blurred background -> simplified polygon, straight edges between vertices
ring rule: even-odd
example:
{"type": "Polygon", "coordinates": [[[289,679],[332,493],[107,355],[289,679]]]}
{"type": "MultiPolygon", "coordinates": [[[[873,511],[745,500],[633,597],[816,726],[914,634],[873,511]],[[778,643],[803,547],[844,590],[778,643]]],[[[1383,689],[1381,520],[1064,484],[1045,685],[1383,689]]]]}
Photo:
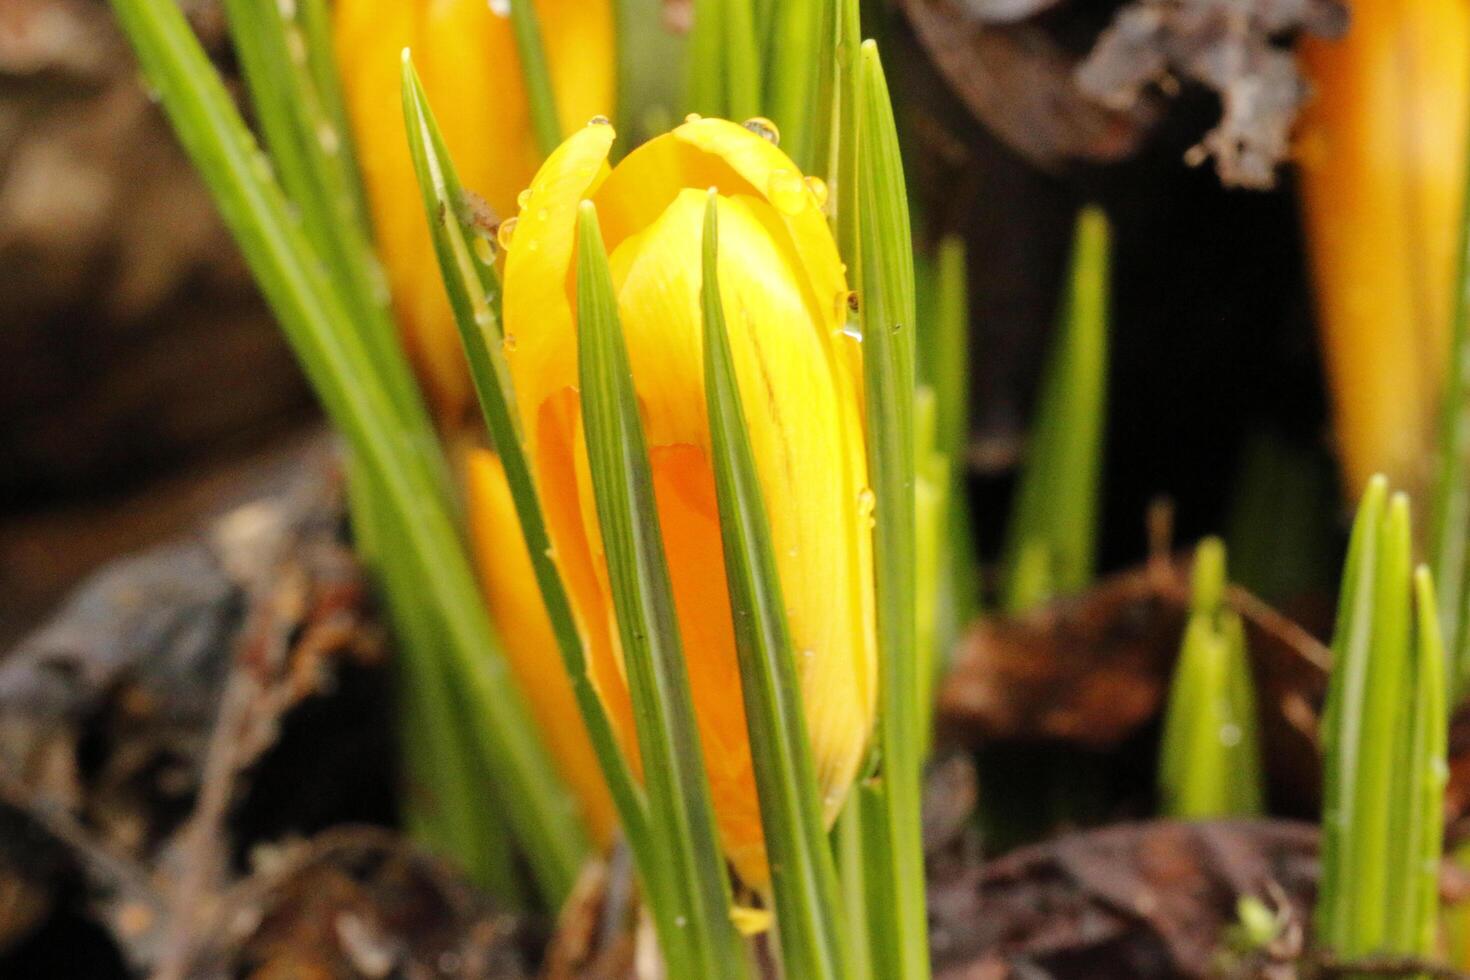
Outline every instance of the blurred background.
{"type": "MultiPolygon", "coordinates": [[[[1289,44],[1302,31],[1340,32],[1344,14],[1334,3],[1081,3],[1062,0],[910,0],[905,9],[874,3],[869,23],[886,36],[923,234],[962,233],[969,245],[973,323],[972,483],[982,549],[994,551],[1056,307],[1076,206],[1100,201],[1115,225],[1113,337],[1101,550],[1104,569],[1138,561],[1145,548],[1145,515],[1151,499],[1173,500],[1178,541],[1225,527],[1242,507],[1242,481],[1279,471],[1282,458],[1298,478],[1331,482],[1334,473],[1294,169],[1285,162],[1288,135],[1307,90],[1289,44]]],[[[0,8],[0,648],[34,623],[79,576],[107,559],[177,531],[273,479],[317,429],[313,402],[204,193],[143,87],[104,0],[7,0],[0,8]]],[[[211,0],[184,2],[215,60],[234,77],[222,14],[211,0]]],[[[671,1],[660,15],[676,31],[688,12],[671,1]]],[[[1334,521],[1311,506],[1302,521],[1334,521]]]]}

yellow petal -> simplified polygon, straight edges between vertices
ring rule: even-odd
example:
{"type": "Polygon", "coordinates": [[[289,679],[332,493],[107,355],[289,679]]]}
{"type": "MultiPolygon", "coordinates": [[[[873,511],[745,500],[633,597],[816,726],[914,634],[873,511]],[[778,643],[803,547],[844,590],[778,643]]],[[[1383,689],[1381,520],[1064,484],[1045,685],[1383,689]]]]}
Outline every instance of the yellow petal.
{"type": "Polygon", "coordinates": [[[588,125],[574,132],[548,159],[533,180],[515,226],[506,257],[503,311],[506,331],[516,337],[514,348],[507,354],[526,433],[534,440],[540,407],[553,393],[576,384],[574,297],[572,260],[575,247],[577,205],[594,191],[608,171],[606,160],[616,133],[609,125],[588,125]]]}
{"type": "Polygon", "coordinates": [[[509,361],[556,552],[592,655],[594,677],[636,765],[631,712],[598,530],[577,393],[573,276],[575,207],[588,197],[598,206],[650,451],[653,482],[700,733],[725,851],[744,879],[759,887],[768,877],[726,587],[703,390],[700,247],[707,187],[719,188],[721,281],[736,370],[772,531],[827,817],[834,818],[866,749],[875,707],[876,667],[872,603],[871,494],[866,491],[858,345],[839,333],[848,305],[844,272],[816,197],[780,150],[734,123],[696,121],[637,150],[609,173],[605,161],[613,135],[599,125],[575,133],[537,174],[510,243],[505,280],[506,326],[518,339],[509,361]]]}
{"type": "MultiPolygon", "coordinates": [[[[876,664],[871,626],[871,570],[861,427],[850,380],[827,356],[828,323],[813,323],[802,293],[802,268],[793,266],[765,199],[740,197],[719,200],[721,287],[752,447],[769,515],[819,779],[833,817],[865,749],[873,712],[876,664]]],[[[647,229],[626,239],[612,254],[613,276],[652,458],[655,488],[706,760],[725,848],[744,879],[758,886],[767,878],[742,702],[737,696],[739,676],[730,621],[704,403],[699,257],[706,194],[686,188],[647,229]]]]}
{"type": "Polygon", "coordinates": [[[469,514],[473,547],[491,616],[503,643],[511,668],[562,774],[579,800],[586,824],[601,847],[609,845],[617,816],[582,721],[524,544],[510,491],[500,461],[493,453],[482,449],[470,452],[467,468],[469,514]]]}
{"type": "Polygon", "coordinates": [[[1306,218],[1324,347],[1345,473],[1353,493],[1373,472],[1384,471],[1398,484],[1422,487],[1428,447],[1432,444],[1441,379],[1446,361],[1470,82],[1470,5],[1461,0],[1355,2],[1352,25],[1342,41],[1305,41],[1302,51],[1317,93],[1305,112],[1299,145],[1306,218]]]}
{"type": "MultiPolygon", "coordinates": [[[[471,392],[457,333],[438,272],[407,147],[400,95],[400,52],[409,47],[463,184],[483,197],[500,218],[514,213],[517,194],[529,182],[538,162],[518,56],[508,19],[495,14],[486,0],[340,0],[335,6],[335,44],[380,253],[385,264],[407,350],[441,420],[458,421],[471,403],[471,392]]],[[[612,110],[615,67],[612,10],[609,0],[540,0],[537,7],[562,115],[579,120],[612,110]]]]}

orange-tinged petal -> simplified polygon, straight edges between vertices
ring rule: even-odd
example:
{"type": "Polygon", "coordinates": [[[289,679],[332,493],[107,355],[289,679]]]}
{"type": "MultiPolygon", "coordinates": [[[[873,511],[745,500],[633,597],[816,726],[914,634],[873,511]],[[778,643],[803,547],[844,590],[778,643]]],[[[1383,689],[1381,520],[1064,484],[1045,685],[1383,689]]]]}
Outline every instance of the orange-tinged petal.
{"type": "MultiPolygon", "coordinates": [[[[827,357],[833,322],[811,323],[800,291],[801,269],[792,267],[768,219],[771,206],[763,200],[739,197],[719,200],[721,289],[752,448],[765,499],[803,686],[819,780],[834,793],[845,788],[857,764],[872,715],[876,664],[872,634],[870,520],[862,431],[853,381],[827,357]]],[[[656,446],[687,444],[708,452],[709,436],[704,404],[699,252],[705,203],[705,193],[686,189],[647,231],[626,240],[612,255],[612,271],[649,442],[656,446]]]]}
{"type": "Polygon", "coordinates": [[[560,770],[581,805],[585,821],[599,845],[609,845],[617,816],[583,723],[541,597],[521,532],[503,467],[494,453],[481,449],[470,452],[467,465],[468,499],[472,542],[490,613],[506,651],[508,660],[560,770]]]}
{"type": "MultiPolygon", "coordinates": [[[[340,0],[335,6],[335,44],[381,257],[385,265],[406,347],[440,419],[458,421],[471,404],[471,392],[457,333],[439,276],[407,147],[400,95],[400,52],[409,47],[463,184],[486,199],[500,217],[514,213],[517,195],[534,173],[539,159],[509,19],[495,14],[486,0],[340,0]]],[[[575,120],[612,110],[615,69],[613,18],[610,0],[539,0],[537,6],[561,114],[575,120]]]]}
{"type": "Polygon", "coordinates": [[[719,191],[721,289],[755,461],[767,506],[815,759],[829,819],[834,817],[866,749],[875,710],[876,660],[872,602],[871,495],[866,489],[858,344],[840,333],[848,310],[845,275],[817,194],[778,148],[743,127],[720,120],[696,120],[640,148],[609,172],[605,162],[613,134],[602,125],[576,132],[534,179],[508,249],[505,285],[506,330],[517,338],[508,356],[558,560],[592,652],[594,675],[631,756],[635,736],[597,521],[577,392],[573,267],[577,203],[590,198],[598,208],[649,449],[654,488],[704,754],[726,853],[745,881],[760,887],[768,877],[725,578],[703,388],[700,246],[708,187],[719,191]]]}
{"type": "Polygon", "coordinates": [[[1352,4],[1352,25],[1342,41],[1305,41],[1302,51],[1317,94],[1305,113],[1299,145],[1305,207],[1327,367],[1333,395],[1344,471],[1351,487],[1361,487],[1372,472],[1385,471],[1396,483],[1422,487],[1447,353],[1470,78],[1470,5],[1463,0],[1379,0],[1352,4]]]}

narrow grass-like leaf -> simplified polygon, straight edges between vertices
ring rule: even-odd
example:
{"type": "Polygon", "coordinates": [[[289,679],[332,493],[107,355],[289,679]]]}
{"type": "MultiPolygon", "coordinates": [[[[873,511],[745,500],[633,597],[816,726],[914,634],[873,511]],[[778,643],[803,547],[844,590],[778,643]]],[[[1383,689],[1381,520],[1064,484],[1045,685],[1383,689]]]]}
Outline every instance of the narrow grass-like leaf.
{"type": "MultiPolygon", "coordinates": [[[[861,42],[859,0],[833,0],[835,7],[834,59],[836,71],[831,103],[833,134],[828,180],[837,202],[833,222],[839,253],[849,270],[857,270],[859,261],[860,204],[858,178],[858,161],[861,130],[861,42]]],[[[848,279],[855,281],[851,271],[848,279]]]]}
{"type": "Polygon", "coordinates": [[[877,622],[880,671],[879,728],[884,825],[874,831],[889,861],[884,886],[893,890],[882,933],[873,935],[879,975],[897,980],[915,980],[929,975],[929,962],[920,809],[922,753],[926,740],[918,725],[925,713],[915,648],[915,589],[914,390],[913,337],[915,310],[912,240],[901,159],[891,103],[876,45],[869,41],[862,45],[858,169],[857,175],[860,205],[858,282],[862,319],[869,472],[876,501],[874,543],[877,622]]]}
{"type": "Polygon", "coordinates": [[[868,866],[863,828],[863,809],[861,784],[853,788],[837,822],[833,833],[839,884],[842,894],[841,909],[845,942],[847,946],[852,980],[873,980],[872,952],[868,924],[866,874],[868,866]]]}
{"type": "Polygon", "coordinates": [[[350,135],[334,78],[324,89],[322,78],[332,74],[331,50],[313,50],[306,30],[299,21],[306,8],[247,0],[226,0],[225,7],[233,38],[276,175],[299,214],[303,230],[323,260],[398,411],[410,425],[427,425],[424,405],[401,349],[387,305],[387,286],[373,252],[360,181],[350,149],[350,135]]]}
{"type": "Polygon", "coordinates": [[[1432,573],[1422,565],[1414,573],[1415,635],[1412,670],[1412,691],[1400,710],[1403,753],[1396,766],[1395,812],[1402,815],[1390,839],[1389,867],[1392,878],[1385,904],[1388,917],[1388,948],[1396,952],[1424,957],[1436,952],[1439,904],[1439,868],[1442,855],[1444,795],[1447,773],[1446,758],[1448,718],[1446,714],[1444,652],[1432,573]]]}
{"type": "Polygon", "coordinates": [[[505,0],[509,6],[509,15],[529,106],[533,132],[542,155],[549,155],[561,142],[563,135],[563,121],[560,117],[548,59],[534,0],[505,0]]]}
{"type": "Polygon", "coordinates": [[[1094,574],[1097,501],[1102,457],[1106,391],[1108,315],[1109,233],[1105,217],[1096,208],[1084,208],[1077,223],[1070,279],[1031,431],[1030,442],[1007,534],[1004,605],[1012,613],[1024,612],[1057,594],[1076,592],[1090,583],[1094,574]]]}
{"type": "Polygon", "coordinates": [[[766,103],[770,116],[779,124],[782,135],[782,147],[804,173],[824,173],[827,162],[823,155],[829,145],[831,122],[831,93],[836,71],[832,55],[835,42],[835,3],[831,0],[781,0],[774,13],[776,43],[770,45],[770,69],[766,77],[766,103]]]}
{"type": "MultiPolygon", "coordinates": [[[[464,192],[408,52],[404,53],[402,70],[405,120],[414,165],[432,238],[484,420],[503,465],[534,572],[585,725],[621,819],[623,831],[641,869],[658,866],[652,859],[658,852],[648,832],[645,803],[591,679],[589,664],[566,589],[553,558],[550,538],[524,448],[500,324],[500,286],[491,242],[463,205],[464,192]]],[[[658,882],[645,883],[650,890],[658,891],[658,882]]]]}
{"type": "Polygon", "coordinates": [[[937,257],[935,313],[928,332],[931,342],[926,343],[927,370],[921,372],[934,389],[936,397],[935,441],[938,448],[957,464],[963,459],[967,435],[969,392],[969,310],[967,258],[964,240],[956,236],[947,236],[939,242],[937,257]]]}
{"type": "Polygon", "coordinates": [[[616,40],[618,51],[617,102],[616,123],[622,148],[637,146],[642,140],[670,129],[676,112],[686,104],[685,85],[688,74],[683,67],[686,57],[687,37],[666,29],[662,21],[663,0],[616,0],[616,40]]]}
{"type": "Polygon", "coordinates": [[[612,596],[632,700],[653,830],[668,863],[672,901],[654,910],[672,976],[739,978],[747,973],[730,915],[730,890],[719,845],[665,555],[638,404],[608,264],[594,206],[584,201],[579,210],[576,264],[579,376],[588,459],[612,596]]]}
{"type": "Polygon", "coordinates": [[[1263,808],[1263,784],[1254,691],[1242,624],[1238,615],[1223,605],[1225,582],[1224,548],[1218,539],[1206,539],[1195,552],[1191,612],[1171,687],[1162,740],[1159,785],[1163,814],[1182,819],[1259,815],[1263,808]]]}
{"type": "Polygon", "coordinates": [[[1411,694],[1411,638],[1412,592],[1411,539],[1408,498],[1397,492],[1391,496],[1380,535],[1377,572],[1374,583],[1373,634],[1361,720],[1363,742],[1358,755],[1358,794],[1355,803],[1354,850],[1357,866],[1352,886],[1358,894],[1353,949],[1341,951],[1353,955],[1380,949],[1388,936],[1389,907],[1404,899],[1402,871],[1392,860],[1395,839],[1405,832],[1411,819],[1412,801],[1398,796],[1398,769],[1407,755],[1408,726],[1402,724],[1404,699],[1411,694]]]}
{"type": "Polygon", "coordinates": [[[762,115],[762,53],[756,25],[757,14],[754,0],[694,0],[689,62],[688,107],[693,112],[739,120],[762,115]]]}
{"type": "Polygon", "coordinates": [[[1322,873],[1317,902],[1317,936],[1327,947],[1346,952],[1352,942],[1357,891],[1353,876],[1358,863],[1356,852],[1357,831],[1355,802],[1359,798],[1364,707],[1373,636],[1373,612],[1382,520],[1387,503],[1387,480],[1377,476],[1367,485],[1355,520],[1343,574],[1333,645],[1334,662],[1322,725],[1325,766],[1321,856],[1322,873]]]}
{"type": "Polygon", "coordinates": [[[915,655],[918,660],[920,716],[917,729],[925,738],[925,755],[930,742],[934,686],[939,672],[939,634],[941,606],[945,592],[946,562],[944,546],[951,487],[949,460],[935,445],[936,401],[933,388],[924,384],[916,389],[914,413],[915,447],[915,655]]]}
{"type": "MultiPolygon", "coordinates": [[[[465,718],[450,687],[448,676],[421,656],[405,655],[395,658],[397,708],[401,716],[404,773],[400,799],[406,821],[420,843],[461,864],[473,880],[501,900],[516,906],[524,903],[511,840],[496,807],[485,807],[470,776],[478,766],[464,735],[473,718],[465,718]]],[[[346,482],[356,553],[381,586],[396,637],[407,647],[423,650],[437,643],[443,631],[430,604],[418,591],[411,567],[393,558],[408,548],[399,529],[392,525],[379,488],[374,486],[370,473],[349,455],[346,482]]]]}
{"type": "Polygon", "coordinates": [[[769,524],[744,416],[719,286],[717,193],[711,190],[704,223],[702,296],[705,388],[724,557],[749,738],[780,937],[779,949],[786,977],[835,978],[848,976],[836,875],[826,832],[806,723],[769,524]]]}
{"type": "Polygon", "coordinates": [[[409,546],[402,559],[414,569],[420,591],[430,599],[445,631],[434,653],[480,721],[472,733],[487,765],[503,779],[503,809],[545,896],[556,905],[568,894],[588,847],[571,798],[558,778],[522,700],[512,691],[508,668],[491,631],[462,541],[423,447],[432,444],[433,433],[404,419],[388,393],[388,384],[355,331],[351,314],[328,275],[322,259],[293,216],[270,165],[243,124],[225,88],[173,0],[114,0],[113,8],[184,147],[202,175],[249,266],[333,422],[379,485],[391,519],[399,522],[409,546]]]}
{"type": "Polygon", "coordinates": [[[1467,148],[1461,218],[1459,233],[1450,353],[1446,363],[1429,542],[1434,579],[1439,589],[1439,609],[1443,637],[1448,649],[1447,668],[1449,672],[1448,703],[1452,709],[1463,699],[1470,679],[1470,561],[1470,144],[1467,148]]]}

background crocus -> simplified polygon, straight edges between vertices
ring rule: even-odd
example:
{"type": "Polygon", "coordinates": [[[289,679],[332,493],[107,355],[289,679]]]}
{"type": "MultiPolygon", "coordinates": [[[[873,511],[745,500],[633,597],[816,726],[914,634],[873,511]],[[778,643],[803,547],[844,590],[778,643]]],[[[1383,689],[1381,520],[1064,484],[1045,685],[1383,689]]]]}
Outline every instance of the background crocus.
{"type": "Polygon", "coordinates": [[[1470,6],[1460,0],[1372,0],[1351,4],[1351,26],[1342,40],[1304,40],[1303,52],[1315,92],[1302,125],[1299,149],[1307,224],[1329,383],[1332,389],[1342,463],[1351,494],[1359,493],[1371,473],[1383,471],[1397,484],[1422,488],[1448,350],[1456,243],[1461,214],[1467,99],[1470,88],[1470,6]]]}
{"type": "MultiPolygon", "coordinates": [[[[405,345],[440,421],[457,421],[473,403],[469,379],[425,223],[409,153],[401,106],[400,56],[404,47],[415,51],[418,67],[464,185],[483,197],[496,217],[514,212],[517,191],[526,185],[541,159],[533,133],[520,63],[509,19],[487,0],[340,0],[335,6],[335,44],[380,254],[385,265],[405,345]]],[[[613,14],[609,0],[536,0],[562,123],[579,123],[596,114],[610,112],[614,101],[615,53],[613,14]]]]}
{"type": "Polygon", "coordinates": [[[616,819],[614,808],[578,710],[520,531],[512,496],[500,460],[489,450],[475,449],[467,454],[468,513],[474,553],[491,616],[503,643],[509,661],[564,778],[578,798],[586,824],[600,847],[610,843],[616,819]]]}
{"type": "Polygon", "coordinates": [[[873,719],[876,670],[872,612],[871,493],[867,490],[858,385],[859,345],[843,333],[849,302],[846,280],[822,206],[826,189],[807,181],[779,149],[757,133],[726,120],[695,119],[645,145],[610,171],[606,159],[614,138],[612,126],[590,125],[568,138],[536,176],[507,241],[504,306],[508,354],[520,411],[560,566],[591,648],[595,681],[631,755],[635,744],[599,536],[578,401],[574,298],[570,283],[577,204],[590,198],[599,212],[649,448],[658,507],[704,753],[723,844],[744,881],[760,886],[767,873],[723,564],[701,362],[700,244],[708,187],[719,190],[719,275],[737,373],[778,560],[818,777],[829,821],[836,814],[864,753],[873,719]]]}

